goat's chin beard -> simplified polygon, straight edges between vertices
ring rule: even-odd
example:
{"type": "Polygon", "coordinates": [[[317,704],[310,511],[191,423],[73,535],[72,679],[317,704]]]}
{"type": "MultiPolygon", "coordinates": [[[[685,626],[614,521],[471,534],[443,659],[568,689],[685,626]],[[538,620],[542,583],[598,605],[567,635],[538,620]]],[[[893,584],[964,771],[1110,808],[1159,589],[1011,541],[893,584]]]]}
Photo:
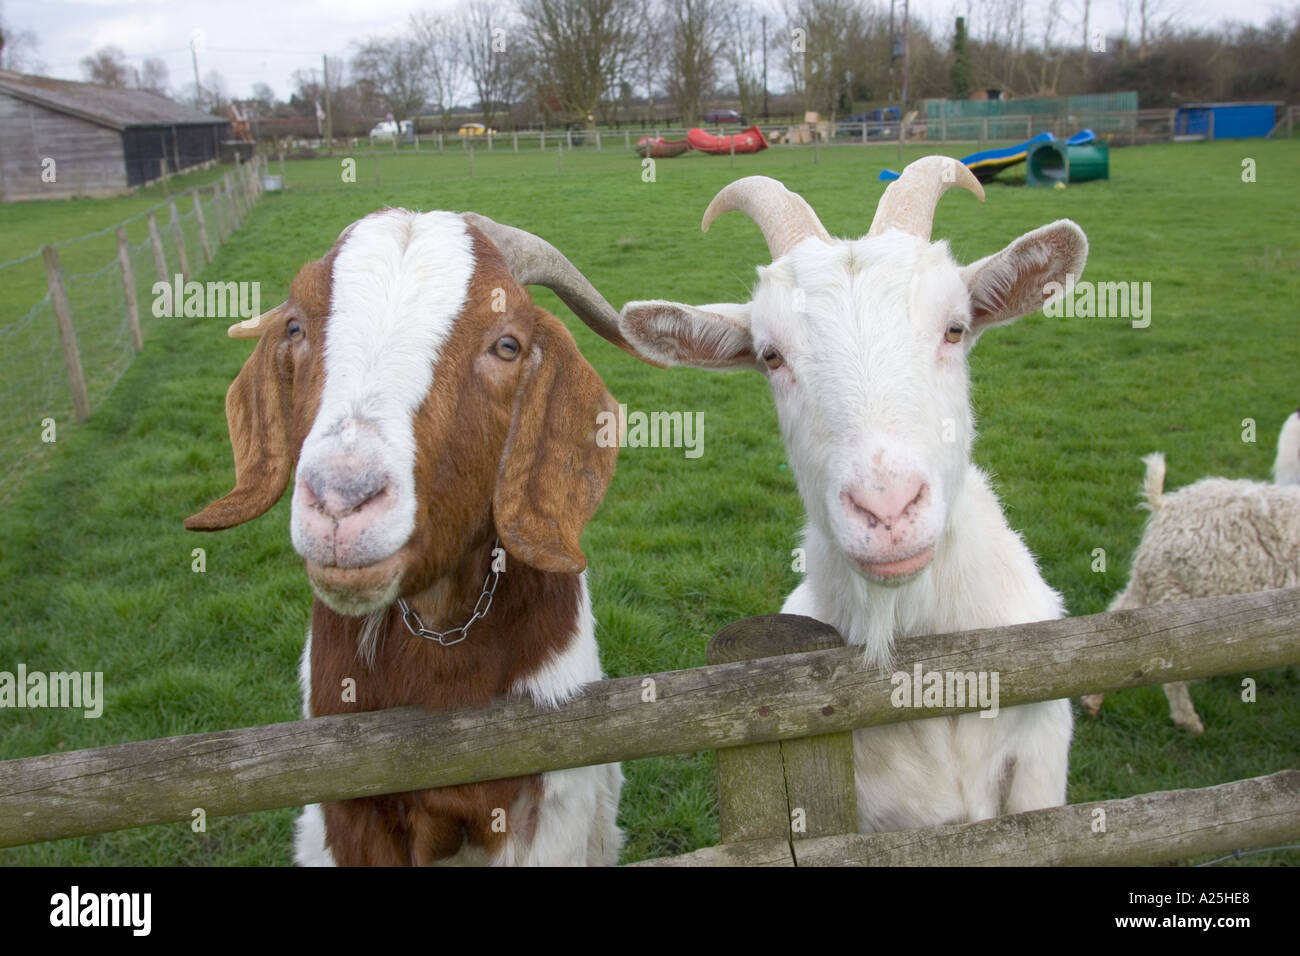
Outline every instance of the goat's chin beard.
{"type": "Polygon", "coordinates": [[[346,616],[363,616],[385,608],[394,603],[399,595],[405,561],[401,551],[373,564],[356,568],[327,567],[304,559],[307,576],[317,597],[331,609],[346,616]]]}

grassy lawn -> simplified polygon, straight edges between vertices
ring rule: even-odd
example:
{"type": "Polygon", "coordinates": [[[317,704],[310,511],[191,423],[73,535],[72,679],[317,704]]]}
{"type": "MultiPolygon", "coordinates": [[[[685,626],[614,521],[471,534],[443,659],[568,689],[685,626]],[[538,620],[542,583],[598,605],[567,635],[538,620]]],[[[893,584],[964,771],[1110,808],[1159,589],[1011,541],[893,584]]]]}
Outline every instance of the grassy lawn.
{"type": "MultiPolygon", "coordinates": [[[[989,254],[1025,231],[1065,216],[1079,222],[1091,240],[1088,280],[1151,283],[1151,327],[1134,330],[1126,319],[1032,317],[984,336],[972,359],[980,463],[993,473],[1008,514],[1076,615],[1098,611],[1123,587],[1145,514],[1135,508],[1145,452],[1165,451],[1171,489],[1208,474],[1268,479],[1278,427],[1300,400],[1294,310],[1300,295],[1300,145],[1255,141],[1112,150],[1111,179],[1055,191],[1023,188],[1023,179],[990,185],[984,206],[962,193],[940,203],[934,230],[963,262],[989,254]],[[1244,157],[1258,161],[1257,183],[1240,181],[1244,157]],[[1106,549],[1107,571],[1091,571],[1095,548],[1106,549]],[[1241,440],[1246,418],[1257,422],[1256,442],[1241,440]]],[[[0,669],[104,671],[107,701],[97,721],[69,711],[0,710],[0,756],[7,758],[294,719],[298,714],[297,661],[308,619],[310,591],[289,541],[287,498],[257,522],[214,536],[186,533],[181,520],[231,488],[233,471],[221,400],[252,344],[224,338],[224,320],[156,319],[148,328],[145,348],[85,426],[61,428],[58,442],[0,514],[0,669]],[[195,547],[207,549],[205,574],[190,570],[195,547]]],[[[299,265],[324,253],[343,226],[378,207],[472,209],[552,239],[617,306],[633,298],[669,297],[696,302],[743,300],[767,252],[757,228],[742,216],[727,216],[702,236],[698,219],[717,189],[740,174],[775,176],[810,200],[833,235],[865,233],[881,190],[878,169],[900,164],[894,147],[811,150],[774,149],[735,161],[698,155],[658,162],[656,183],[643,183],[638,159],[620,151],[565,153],[560,174],[555,155],[476,154],[472,178],[464,153],[379,158],[358,157],[356,184],[340,182],[341,157],[289,164],[289,192],[267,195],[203,277],[262,281],[262,302],[278,302],[299,265]]],[[[643,367],[571,320],[580,344],[616,399],[634,409],[704,412],[704,456],[687,460],[680,449],[624,449],[609,495],[585,535],[602,655],[611,677],[702,665],[707,637],[734,618],[776,611],[799,578],[789,567],[803,516],[764,381],[758,376],[643,367]]],[[[1192,685],[1207,733],[1194,739],[1174,729],[1158,686],[1109,695],[1100,720],[1079,719],[1071,764],[1071,802],[1214,784],[1298,766],[1300,667],[1257,673],[1258,703],[1242,704],[1235,675],[1192,685]]],[[[209,821],[206,834],[178,824],[0,851],[0,864],[283,864],[289,862],[291,809],[209,821]]],[[[718,840],[711,753],[631,762],[621,810],[629,861],[707,846],[718,840]]],[[[73,212],[89,202],[0,208],[29,234],[14,252],[94,227],[73,212]]],[[[1300,862],[1293,851],[1249,858],[1251,862],[1300,862]]],[[[537,290],[538,302],[570,320],[553,295],[537,290]]]]}

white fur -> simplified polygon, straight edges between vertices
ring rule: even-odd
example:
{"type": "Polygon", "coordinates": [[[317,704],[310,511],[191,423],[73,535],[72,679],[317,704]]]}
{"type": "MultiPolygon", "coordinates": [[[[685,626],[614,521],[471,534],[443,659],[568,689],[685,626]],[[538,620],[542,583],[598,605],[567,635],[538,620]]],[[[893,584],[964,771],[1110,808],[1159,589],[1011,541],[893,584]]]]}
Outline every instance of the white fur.
{"type": "MultiPolygon", "coordinates": [[[[616,865],[623,837],[616,820],[623,777],[619,763],[542,773],[540,802],[535,809],[526,790],[516,805],[508,809],[507,819],[523,819],[536,810],[536,825],[531,841],[524,841],[509,832],[502,852],[491,858],[476,847],[466,846],[453,857],[440,861],[438,865],[508,865],[549,866],[616,865]]],[[[530,698],[539,708],[552,709],[572,699],[586,683],[603,679],[585,571],[581,576],[578,615],[575,632],[566,649],[516,686],[514,694],[530,698]]],[[[305,806],[295,825],[295,863],[301,866],[330,866],[335,864],[325,842],[325,829],[320,804],[305,806]]],[[[310,717],[310,659],[311,635],[309,630],[300,668],[304,718],[310,717]]]]}
{"type": "MultiPolygon", "coordinates": [[[[1075,224],[1065,219],[1023,235],[1001,251],[962,269],[945,246],[893,228],[858,240],[807,238],[761,269],[750,305],[690,307],[660,300],[626,304],[620,328],[639,351],[662,362],[709,368],[746,365],[763,369],[770,382],[791,466],[807,511],[805,582],[790,595],[783,610],[825,620],[862,649],[868,666],[889,666],[897,645],[914,636],[1057,618],[1065,613],[1060,596],[1044,581],[1024,543],[1008,525],[984,474],[970,464],[975,427],[969,401],[968,352],[982,331],[1040,308],[1048,282],[1083,273],[1087,239],[1075,224]],[[945,338],[952,329],[962,330],[957,343],[945,338]],[[780,354],[776,369],[763,357],[780,354]]],[[[1072,714],[1067,700],[1003,709],[996,717],[965,716],[910,721],[857,731],[854,735],[860,823],[863,830],[906,828],[965,821],[1060,804],[1065,801],[1072,714]]]]}
{"type": "MultiPolygon", "coordinates": [[[[371,523],[353,549],[350,566],[370,565],[390,556],[406,543],[414,528],[416,509],[414,474],[416,455],[412,422],[431,387],[439,354],[462,307],[475,269],[472,242],[462,216],[446,212],[417,213],[392,208],[355,222],[341,245],[334,262],[320,407],[299,459],[296,484],[306,475],[369,468],[385,471],[391,482],[393,505],[383,517],[371,523]]],[[[304,507],[295,493],[290,535],[298,553],[319,563],[332,563],[303,527],[304,507]]]]}
{"type": "MultiPolygon", "coordinates": [[[[1274,484],[1208,477],[1168,494],[1164,493],[1165,459],[1159,452],[1145,457],[1144,491],[1152,516],[1133,558],[1131,580],[1110,606],[1110,610],[1123,610],[1185,600],[1300,586],[1300,485],[1291,481],[1300,456],[1300,415],[1290,414],[1279,437],[1274,484]]],[[[1164,685],[1175,725],[1195,735],[1204,732],[1204,724],[1195,709],[1185,681],[1164,685]]],[[[1105,695],[1093,694],[1082,697],[1083,708],[1096,717],[1105,695]]]]}

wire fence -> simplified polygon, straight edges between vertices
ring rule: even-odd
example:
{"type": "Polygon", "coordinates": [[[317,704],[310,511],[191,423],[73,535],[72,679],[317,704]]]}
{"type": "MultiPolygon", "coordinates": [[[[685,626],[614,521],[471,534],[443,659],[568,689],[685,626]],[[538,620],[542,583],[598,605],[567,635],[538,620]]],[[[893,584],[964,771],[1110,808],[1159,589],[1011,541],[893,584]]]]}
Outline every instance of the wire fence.
{"type": "Polygon", "coordinates": [[[138,215],[96,232],[42,247],[38,252],[0,265],[0,288],[10,276],[31,271],[30,259],[44,257],[47,290],[15,321],[0,327],[0,502],[6,501],[21,482],[53,448],[62,429],[88,416],[110,393],[158,321],[152,307],[155,282],[174,284],[177,273],[186,281],[197,277],[221,243],[231,235],[261,194],[265,159],[257,158],[213,183],[189,189],[138,215]],[[64,274],[57,248],[112,232],[117,234],[118,255],[93,271],[64,274]],[[129,242],[126,226],[141,219],[148,221],[149,233],[142,241],[129,242]]]}

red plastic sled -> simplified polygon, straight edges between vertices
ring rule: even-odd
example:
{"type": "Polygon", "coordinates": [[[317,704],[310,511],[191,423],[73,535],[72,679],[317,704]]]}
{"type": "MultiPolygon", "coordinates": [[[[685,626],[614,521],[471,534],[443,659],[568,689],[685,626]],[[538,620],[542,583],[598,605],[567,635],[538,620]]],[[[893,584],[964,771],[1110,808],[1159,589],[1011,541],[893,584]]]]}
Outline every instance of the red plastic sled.
{"type": "Polygon", "coordinates": [[[678,140],[674,141],[666,140],[661,137],[642,137],[637,141],[636,152],[644,158],[670,158],[675,157],[689,150],[691,146],[687,140],[678,140]]]}
{"type": "Polygon", "coordinates": [[[715,155],[725,155],[731,153],[734,142],[734,152],[738,154],[757,152],[770,146],[758,126],[752,126],[736,134],[728,136],[715,136],[700,128],[693,128],[687,132],[686,139],[692,149],[715,155]]]}

